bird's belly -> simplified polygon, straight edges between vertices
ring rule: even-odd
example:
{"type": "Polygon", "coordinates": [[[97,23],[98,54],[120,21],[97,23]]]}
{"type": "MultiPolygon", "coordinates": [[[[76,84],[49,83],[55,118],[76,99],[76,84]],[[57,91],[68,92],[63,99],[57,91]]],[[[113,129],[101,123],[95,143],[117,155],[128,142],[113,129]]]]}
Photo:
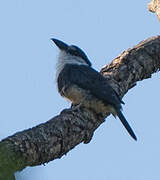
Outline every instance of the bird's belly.
{"type": "Polygon", "coordinates": [[[115,110],[112,105],[106,104],[104,104],[104,102],[91,95],[89,91],[83,89],[78,87],[79,86],[73,85],[65,90],[65,92],[63,92],[63,96],[72,102],[74,106],[75,105],[80,104],[80,105],[93,110],[97,113],[103,113],[107,114],[112,113],[114,115],[116,114],[115,110]]]}
{"type": "Polygon", "coordinates": [[[62,96],[69,100],[70,101],[74,104],[79,104],[85,99],[86,95],[86,91],[82,89],[75,85],[71,86],[70,87],[65,89],[66,90],[62,92],[62,96]]]}

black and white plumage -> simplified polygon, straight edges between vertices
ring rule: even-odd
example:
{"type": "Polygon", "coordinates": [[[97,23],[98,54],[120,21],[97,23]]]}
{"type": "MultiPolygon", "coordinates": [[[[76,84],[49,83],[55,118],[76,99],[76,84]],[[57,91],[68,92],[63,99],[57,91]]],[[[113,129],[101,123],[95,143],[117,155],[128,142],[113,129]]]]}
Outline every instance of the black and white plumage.
{"type": "Polygon", "coordinates": [[[121,104],[124,104],[119,96],[112,87],[108,84],[106,80],[101,74],[91,67],[91,63],[86,55],[79,47],[72,45],[70,46],[65,43],[61,41],[56,39],[51,40],[59,47],[60,51],[57,64],[56,75],[56,79],[59,93],[64,97],[71,101],[74,104],[79,104],[83,106],[91,109],[98,113],[111,113],[115,116],[118,116],[124,126],[133,139],[137,140],[137,139],[133,131],[123,115],[121,110],[122,108],[121,104]]]}

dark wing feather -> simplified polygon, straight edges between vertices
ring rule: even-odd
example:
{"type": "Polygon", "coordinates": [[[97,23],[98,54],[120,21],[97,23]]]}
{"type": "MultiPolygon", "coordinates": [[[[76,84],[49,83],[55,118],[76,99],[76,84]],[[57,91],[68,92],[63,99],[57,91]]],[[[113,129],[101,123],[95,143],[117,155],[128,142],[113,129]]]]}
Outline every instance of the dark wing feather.
{"type": "MultiPolygon", "coordinates": [[[[84,65],[72,65],[68,64],[64,66],[66,67],[62,70],[63,77],[59,76],[59,80],[63,81],[65,85],[66,84],[76,84],[80,87],[84,89],[88,90],[97,98],[103,101],[105,103],[103,104],[108,104],[112,105],[116,108],[120,109],[121,107],[121,103],[123,103],[118,95],[114,90],[107,82],[105,78],[98,72],[92,68],[84,65]],[[67,77],[69,78],[64,78],[67,77]]],[[[61,84],[63,83],[58,83],[61,84]]]]}

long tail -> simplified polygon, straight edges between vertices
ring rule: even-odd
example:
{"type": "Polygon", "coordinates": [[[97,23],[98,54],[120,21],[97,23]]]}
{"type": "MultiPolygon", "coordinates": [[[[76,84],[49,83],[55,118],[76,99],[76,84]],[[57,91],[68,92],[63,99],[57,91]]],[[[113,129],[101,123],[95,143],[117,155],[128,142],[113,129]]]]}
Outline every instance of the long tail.
{"type": "Polygon", "coordinates": [[[117,115],[124,126],[133,139],[137,141],[137,138],[129,124],[122,113],[121,110],[117,110],[116,109],[117,115]]]}

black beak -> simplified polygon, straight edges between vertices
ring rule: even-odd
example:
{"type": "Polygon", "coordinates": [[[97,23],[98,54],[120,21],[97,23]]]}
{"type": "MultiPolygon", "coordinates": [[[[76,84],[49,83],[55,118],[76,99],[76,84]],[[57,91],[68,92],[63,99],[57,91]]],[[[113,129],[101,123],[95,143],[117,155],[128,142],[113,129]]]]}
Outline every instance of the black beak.
{"type": "Polygon", "coordinates": [[[65,50],[65,52],[68,48],[68,45],[65,43],[57,39],[51,38],[52,41],[57,45],[60,50],[65,50]]]}

